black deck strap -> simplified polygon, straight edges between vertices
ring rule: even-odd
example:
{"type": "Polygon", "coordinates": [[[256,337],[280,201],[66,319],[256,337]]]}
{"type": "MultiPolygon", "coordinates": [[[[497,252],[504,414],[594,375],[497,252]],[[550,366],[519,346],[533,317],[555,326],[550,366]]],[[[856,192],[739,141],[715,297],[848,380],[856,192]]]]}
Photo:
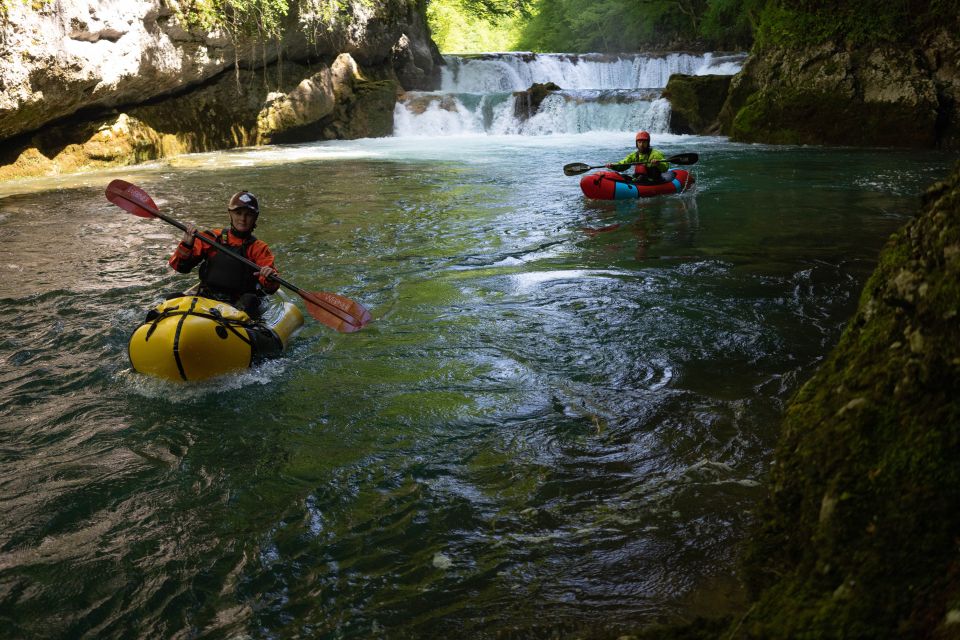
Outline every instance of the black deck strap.
{"type": "Polygon", "coordinates": [[[184,381],[188,380],[179,352],[179,341],[183,325],[184,325],[186,318],[196,305],[199,300],[200,299],[195,297],[191,300],[191,304],[187,312],[182,313],[175,332],[173,347],[173,354],[181,377],[184,381]]]}
{"type": "Polygon", "coordinates": [[[151,324],[145,337],[145,342],[149,340],[161,321],[170,317],[181,316],[174,335],[173,354],[182,379],[187,380],[179,352],[179,343],[181,332],[187,316],[195,316],[212,320],[225,329],[233,333],[253,350],[255,345],[250,335],[257,323],[234,319],[225,318],[215,309],[208,313],[194,310],[199,300],[199,297],[192,297],[190,307],[184,311],[177,307],[159,312],[151,311],[148,315],[148,319],[151,324]],[[247,336],[240,332],[238,326],[247,329],[247,336]]]}

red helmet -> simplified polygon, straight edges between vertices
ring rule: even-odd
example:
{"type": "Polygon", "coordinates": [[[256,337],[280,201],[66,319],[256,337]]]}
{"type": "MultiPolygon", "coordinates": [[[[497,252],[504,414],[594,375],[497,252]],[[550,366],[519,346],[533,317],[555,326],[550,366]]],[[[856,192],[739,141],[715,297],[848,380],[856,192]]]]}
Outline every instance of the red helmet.
{"type": "Polygon", "coordinates": [[[636,134],[636,139],[635,137],[636,142],[638,142],[642,140],[650,141],[650,134],[646,131],[641,131],[636,134]]]}

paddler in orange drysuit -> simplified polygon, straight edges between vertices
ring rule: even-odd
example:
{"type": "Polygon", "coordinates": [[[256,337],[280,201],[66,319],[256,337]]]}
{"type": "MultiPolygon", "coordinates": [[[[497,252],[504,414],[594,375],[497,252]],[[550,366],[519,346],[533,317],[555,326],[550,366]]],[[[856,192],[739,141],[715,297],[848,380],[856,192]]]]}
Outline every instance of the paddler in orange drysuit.
{"type": "Polygon", "coordinates": [[[279,283],[269,278],[278,273],[274,266],[274,257],[267,244],[251,235],[259,215],[259,202],[251,192],[241,191],[232,196],[228,203],[230,228],[205,231],[205,235],[228,247],[260,266],[259,272],[206,243],[195,238],[196,227],[188,223],[183,237],[169,261],[171,267],[181,273],[187,273],[200,264],[200,286],[199,295],[228,303],[246,312],[253,318],[259,318],[261,297],[278,291],[279,283]]]}
{"type": "MultiPolygon", "coordinates": [[[[672,174],[663,175],[670,168],[662,152],[651,147],[650,142],[650,134],[646,131],[640,131],[635,135],[636,150],[621,160],[619,164],[634,164],[633,182],[641,184],[658,184],[673,178],[672,174]]],[[[606,164],[606,168],[612,168],[612,163],[606,164]]]]}

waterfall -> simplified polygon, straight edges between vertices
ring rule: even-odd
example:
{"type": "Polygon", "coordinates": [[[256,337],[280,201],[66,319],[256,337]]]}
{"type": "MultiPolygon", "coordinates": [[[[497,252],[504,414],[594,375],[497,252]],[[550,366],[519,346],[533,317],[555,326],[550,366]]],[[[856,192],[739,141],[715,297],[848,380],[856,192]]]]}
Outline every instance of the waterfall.
{"type": "Polygon", "coordinates": [[[394,108],[394,136],[425,136],[475,134],[547,135],[596,131],[634,131],[640,128],[662,133],[669,127],[670,104],[660,96],[670,76],[675,73],[694,75],[717,74],[731,75],[738,72],[746,54],[703,54],[673,53],[661,55],[637,54],[556,54],[499,53],[468,56],[446,56],[439,90],[428,92],[407,92],[394,108]],[[533,115],[524,117],[529,111],[524,104],[517,105],[517,92],[527,91],[534,83],[552,82],[562,88],[547,96],[533,115]]]}

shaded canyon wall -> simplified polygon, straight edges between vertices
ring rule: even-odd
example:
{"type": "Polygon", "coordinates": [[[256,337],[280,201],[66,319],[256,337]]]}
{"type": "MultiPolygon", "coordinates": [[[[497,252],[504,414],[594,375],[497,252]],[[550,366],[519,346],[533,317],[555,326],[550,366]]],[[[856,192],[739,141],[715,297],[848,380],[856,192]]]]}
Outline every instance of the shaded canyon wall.
{"type": "Polygon", "coordinates": [[[960,394],[960,165],[924,194],[922,212],[889,239],[838,346],[788,405],[768,485],[770,494],[759,510],[759,527],[748,546],[744,575],[757,599],[730,637],[773,638],[817,637],[832,638],[960,638],[960,564],[957,547],[960,536],[960,394]]]}
{"type": "Polygon", "coordinates": [[[735,141],[792,144],[811,144],[960,149],[960,20],[955,16],[944,16],[951,25],[930,33],[918,34],[914,47],[886,45],[858,48],[832,43],[799,49],[785,48],[755,52],[732,82],[728,97],[719,118],[721,131],[735,141]]]}

